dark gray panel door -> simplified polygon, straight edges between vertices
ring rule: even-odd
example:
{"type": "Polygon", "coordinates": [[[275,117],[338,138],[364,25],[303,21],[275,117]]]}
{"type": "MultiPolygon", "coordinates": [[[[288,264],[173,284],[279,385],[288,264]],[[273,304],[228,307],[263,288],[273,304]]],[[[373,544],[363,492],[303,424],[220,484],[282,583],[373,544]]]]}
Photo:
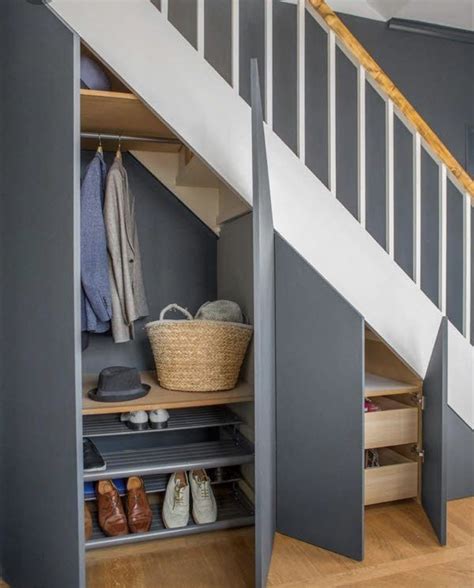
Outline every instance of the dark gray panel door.
{"type": "Polygon", "coordinates": [[[363,558],[364,503],[363,492],[364,475],[363,458],[364,320],[296,251],[278,236],[276,242],[276,313],[277,453],[277,531],[306,542],[359,560],[363,558]]]}
{"type": "Polygon", "coordinates": [[[447,404],[447,319],[443,317],[434,347],[423,386],[425,401],[425,408],[423,412],[423,447],[425,454],[422,470],[422,503],[441,545],[446,545],[446,512],[447,490],[446,455],[446,434],[447,426],[446,422],[447,404]]]}
{"type": "Polygon", "coordinates": [[[251,59],[252,146],[253,170],[253,244],[254,316],[255,333],[254,337],[255,411],[255,487],[256,509],[256,587],[265,587],[271,558],[275,528],[275,305],[274,282],[274,235],[262,109],[257,59],[251,59]]]}
{"type": "Polygon", "coordinates": [[[25,588],[77,588],[84,585],[82,501],[82,454],[80,436],[80,358],[78,245],[79,161],[79,40],[42,3],[9,0],[3,2],[1,18],[6,20],[5,33],[0,41],[5,52],[5,90],[2,100],[5,116],[3,140],[7,146],[3,157],[2,232],[4,251],[2,280],[3,304],[0,329],[6,344],[2,346],[4,365],[1,399],[2,415],[0,426],[2,458],[1,487],[3,576],[10,586],[25,588]]]}

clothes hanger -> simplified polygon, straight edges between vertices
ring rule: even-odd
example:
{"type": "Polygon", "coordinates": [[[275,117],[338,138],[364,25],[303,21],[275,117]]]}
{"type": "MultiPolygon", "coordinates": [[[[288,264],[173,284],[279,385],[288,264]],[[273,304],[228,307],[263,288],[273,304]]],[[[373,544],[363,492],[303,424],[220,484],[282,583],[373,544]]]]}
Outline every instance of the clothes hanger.
{"type": "Polygon", "coordinates": [[[121,135],[120,135],[118,140],[118,144],[116,153],[116,157],[117,159],[121,159],[122,158],[121,149],[121,135]]]}
{"type": "Polygon", "coordinates": [[[97,148],[97,152],[102,155],[103,154],[103,150],[101,138],[101,136],[99,133],[99,143],[97,148]]]}

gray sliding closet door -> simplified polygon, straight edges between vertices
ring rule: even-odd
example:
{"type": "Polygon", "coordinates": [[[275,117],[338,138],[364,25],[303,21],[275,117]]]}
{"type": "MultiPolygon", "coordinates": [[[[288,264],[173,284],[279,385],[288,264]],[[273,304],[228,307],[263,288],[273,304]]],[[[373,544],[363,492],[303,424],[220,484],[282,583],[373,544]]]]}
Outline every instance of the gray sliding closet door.
{"type": "Polygon", "coordinates": [[[254,338],[255,420],[255,488],[256,510],[256,584],[258,588],[265,587],[271,558],[275,528],[275,305],[274,282],[274,235],[261,99],[257,60],[252,58],[251,63],[252,146],[253,172],[253,241],[254,317],[255,332],[254,338]]]}
{"type": "Polygon", "coordinates": [[[425,404],[422,427],[423,433],[423,448],[425,453],[422,469],[422,504],[428,516],[441,545],[446,545],[446,508],[447,498],[446,443],[447,419],[447,356],[448,326],[446,316],[441,323],[423,385],[425,404]]]}
{"type": "Polygon", "coordinates": [[[358,560],[363,558],[364,509],[363,420],[364,375],[364,319],[285,241],[277,236],[275,248],[276,260],[276,291],[277,475],[277,531],[289,536],[358,560]]]}
{"type": "Polygon", "coordinates": [[[5,31],[0,40],[1,52],[5,51],[2,105],[5,114],[2,139],[6,147],[2,163],[2,232],[3,256],[1,329],[3,341],[2,350],[4,371],[0,399],[2,406],[0,427],[2,459],[0,472],[2,523],[0,536],[4,580],[14,588],[77,588],[84,586],[82,498],[82,452],[80,438],[80,350],[78,248],[79,125],[79,40],[40,2],[5,0],[0,19],[5,19],[5,31]]]}

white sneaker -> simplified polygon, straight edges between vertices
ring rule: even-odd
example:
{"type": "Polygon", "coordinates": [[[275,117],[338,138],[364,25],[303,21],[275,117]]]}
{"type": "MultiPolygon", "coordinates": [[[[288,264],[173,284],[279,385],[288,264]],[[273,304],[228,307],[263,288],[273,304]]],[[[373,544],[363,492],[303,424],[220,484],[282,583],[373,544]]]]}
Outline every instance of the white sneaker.
{"type": "Polygon", "coordinates": [[[144,411],[133,411],[135,412],[122,413],[120,417],[121,422],[125,422],[128,427],[136,431],[140,431],[148,429],[148,414],[144,411]]]}
{"type": "Polygon", "coordinates": [[[187,475],[185,471],[174,473],[169,479],[163,505],[162,514],[163,522],[168,529],[183,527],[187,525],[189,520],[190,498],[189,484],[187,475]]]}
{"type": "Polygon", "coordinates": [[[196,524],[203,524],[215,522],[217,518],[217,507],[216,502],[211,485],[210,480],[204,469],[190,471],[190,481],[193,503],[193,511],[192,509],[193,518],[196,524]]]}
{"type": "Polygon", "coordinates": [[[153,429],[160,429],[168,427],[169,414],[167,410],[163,409],[157,409],[152,411],[149,411],[148,415],[150,427],[153,429]]]}

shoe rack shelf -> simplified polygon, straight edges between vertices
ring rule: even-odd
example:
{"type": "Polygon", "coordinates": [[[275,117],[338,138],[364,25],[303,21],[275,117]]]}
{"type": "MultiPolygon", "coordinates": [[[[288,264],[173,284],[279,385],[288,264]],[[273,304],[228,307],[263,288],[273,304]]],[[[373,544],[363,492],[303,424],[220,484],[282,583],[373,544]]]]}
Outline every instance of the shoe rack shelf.
{"type": "Polygon", "coordinates": [[[171,431],[227,426],[241,424],[241,420],[234,412],[223,406],[212,406],[208,407],[176,409],[170,413],[167,427],[162,429],[154,429],[150,428],[142,431],[136,431],[128,427],[125,423],[120,421],[120,415],[116,414],[96,415],[83,416],[83,435],[90,438],[98,437],[133,434],[150,433],[163,433],[171,431]]]}
{"type": "Polygon", "coordinates": [[[236,432],[232,438],[206,442],[185,444],[166,447],[151,447],[119,451],[101,452],[107,466],[105,470],[99,471],[84,472],[84,481],[95,481],[103,479],[123,478],[135,475],[142,476],[161,473],[170,473],[181,470],[189,470],[201,468],[210,468],[240,465],[254,462],[254,447],[243,436],[236,432]]]}
{"type": "MultiPolygon", "coordinates": [[[[228,468],[219,468],[212,470],[206,470],[213,486],[240,482],[242,479],[239,469],[235,467],[230,467],[228,468]],[[217,470],[220,470],[218,475],[217,470]]],[[[149,494],[165,492],[169,478],[169,474],[158,474],[156,475],[147,476],[144,480],[145,486],[145,492],[149,494]]],[[[89,495],[84,498],[88,503],[96,500],[95,495],[89,495]]],[[[119,491],[120,496],[125,496],[127,492],[123,491],[119,491]]]]}
{"type": "Polygon", "coordinates": [[[252,504],[238,488],[234,488],[226,492],[216,494],[217,509],[218,515],[216,522],[208,524],[199,525],[193,522],[191,515],[187,527],[168,529],[163,524],[161,513],[161,503],[152,504],[153,522],[149,532],[124,535],[115,537],[107,537],[98,526],[97,518],[93,515],[93,533],[91,539],[86,542],[86,549],[90,550],[99,548],[146,541],[163,538],[167,538],[246,526],[254,525],[254,510],[252,504]]]}

